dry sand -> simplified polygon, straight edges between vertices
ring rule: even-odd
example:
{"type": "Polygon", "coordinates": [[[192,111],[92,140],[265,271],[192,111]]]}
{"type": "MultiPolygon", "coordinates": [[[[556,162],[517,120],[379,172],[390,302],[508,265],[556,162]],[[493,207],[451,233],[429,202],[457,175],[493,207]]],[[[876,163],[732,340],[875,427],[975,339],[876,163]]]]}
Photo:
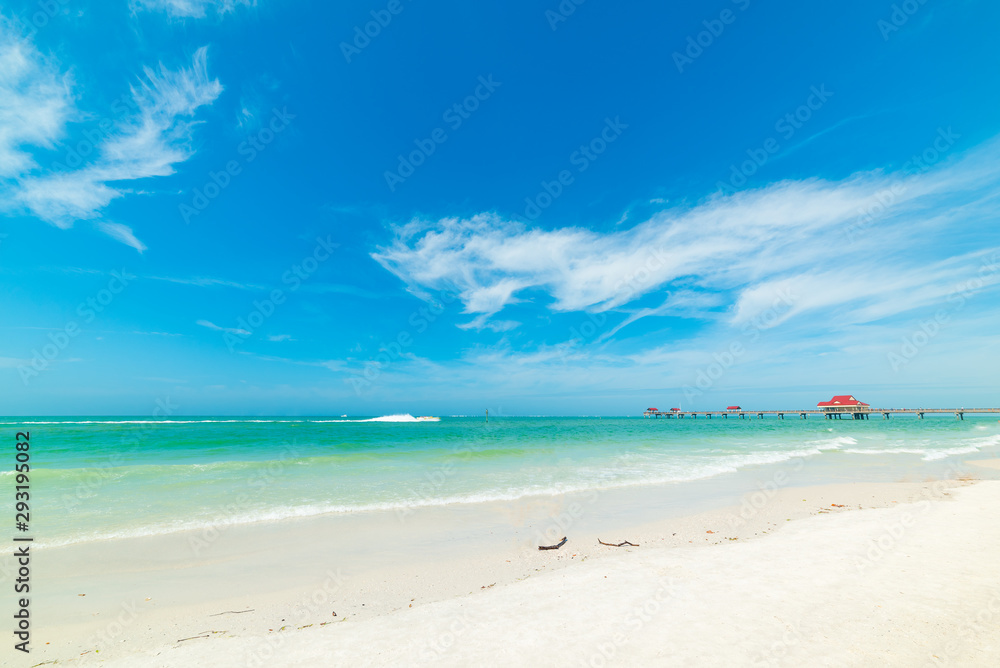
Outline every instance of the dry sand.
{"type": "Polygon", "coordinates": [[[157,666],[520,665],[999,665],[1000,657],[1000,480],[979,482],[842,484],[747,493],[739,505],[613,531],[573,520],[572,505],[550,508],[477,507],[426,512],[402,529],[392,517],[323,518],[286,526],[231,529],[198,556],[191,553],[191,536],[165,536],[47,550],[37,554],[35,576],[49,587],[38,594],[32,655],[14,655],[5,665],[31,666],[58,660],[60,665],[157,666]],[[561,513],[570,539],[560,550],[538,552],[537,540],[561,513]],[[601,547],[596,539],[633,542],[640,547],[601,547]],[[512,531],[511,516],[523,518],[512,531]]]}

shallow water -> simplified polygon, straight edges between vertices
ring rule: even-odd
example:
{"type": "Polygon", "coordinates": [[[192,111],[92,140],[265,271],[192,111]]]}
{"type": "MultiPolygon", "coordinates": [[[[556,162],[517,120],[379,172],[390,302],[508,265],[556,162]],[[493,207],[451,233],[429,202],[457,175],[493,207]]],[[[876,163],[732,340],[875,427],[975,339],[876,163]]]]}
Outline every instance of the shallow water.
{"type": "Polygon", "coordinates": [[[884,471],[898,460],[902,469],[926,462],[928,470],[970,456],[995,457],[1000,450],[1000,425],[994,416],[968,416],[964,422],[944,415],[924,418],[897,416],[889,420],[851,421],[754,419],[518,418],[443,417],[440,422],[415,421],[410,415],[375,418],[190,418],[162,421],[127,418],[7,418],[0,420],[11,439],[17,429],[31,431],[32,530],[39,546],[163,533],[218,524],[273,522],[312,515],[516,499],[528,496],[668,483],[680,485],[804,457],[832,478],[852,479],[868,460],[884,471]]]}

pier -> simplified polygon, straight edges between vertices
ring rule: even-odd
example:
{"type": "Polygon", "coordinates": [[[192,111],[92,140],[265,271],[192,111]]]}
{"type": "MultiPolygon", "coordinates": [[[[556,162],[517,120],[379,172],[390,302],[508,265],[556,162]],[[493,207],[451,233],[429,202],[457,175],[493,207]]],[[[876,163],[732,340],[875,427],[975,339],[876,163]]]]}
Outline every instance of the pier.
{"type": "Polygon", "coordinates": [[[715,417],[745,419],[749,415],[753,418],[762,419],[766,416],[775,416],[779,419],[784,419],[786,415],[804,419],[811,415],[822,416],[826,419],[843,419],[845,416],[856,420],[867,420],[873,414],[880,414],[882,419],[890,419],[891,415],[906,414],[915,414],[919,419],[923,419],[925,414],[954,414],[958,420],[964,420],[964,414],[1000,414],[1000,408],[866,408],[859,410],[832,410],[810,409],[768,410],[739,410],[691,411],[672,410],[664,411],[646,409],[642,417],[675,419],[704,417],[710,419],[715,417]]]}

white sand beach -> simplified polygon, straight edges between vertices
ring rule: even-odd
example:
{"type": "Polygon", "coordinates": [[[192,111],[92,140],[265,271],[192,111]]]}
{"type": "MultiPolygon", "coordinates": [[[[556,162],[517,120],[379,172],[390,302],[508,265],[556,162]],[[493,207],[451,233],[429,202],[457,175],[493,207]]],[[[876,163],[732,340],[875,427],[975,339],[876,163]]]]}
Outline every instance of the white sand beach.
{"type": "Polygon", "coordinates": [[[36,557],[37,578],[50,588],[37,596],[36,628],[30,664],[122,666],[547,665],[555,666],[674,665],[984,666],[1000,662],[1000,480],[936,482],[860,483],[790,488],[745,495],[742,504],[594,534],[583,518],[567,527],[568,542],[558,550],[536,550],[543,523],[573,508],[529,507],[474,507],[426,512],[403,525],[390,516],[323,518],[281,526],[244,527],[221,533],[201,555],[191,552],[192,535],[161,536],[43,550],[36,557]],[[603,547],[599,542],[629,541],[639,547],[603,547]],[[520,512],[524,518],[514,529],[510,519],[520,512]]]}

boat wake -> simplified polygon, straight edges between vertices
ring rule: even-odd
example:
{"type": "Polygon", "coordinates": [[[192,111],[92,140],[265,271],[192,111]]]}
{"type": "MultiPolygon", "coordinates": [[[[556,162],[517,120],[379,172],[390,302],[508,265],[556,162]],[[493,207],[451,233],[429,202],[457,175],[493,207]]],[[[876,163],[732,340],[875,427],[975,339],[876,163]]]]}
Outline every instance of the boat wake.
{"type": "Polygon", "coordinates": [[[255,423],[285,423],[308,424],[341,423],[374,422],[417,422],[440,421],[440,417],[424,416],[415,417],[409,414],[395,414],[371,418],[359,419],[344,419],[347,415],[342,415],[340,419],[248,419],[244,418],[232,419],[198,419],[194,420],[174,419],[140,420],[85,420],[81,421],[69,420],[23,421],[15,422],[3,420],[0,425],[12,425],[16,424],[31,425],[187,425],[191,424],[226,423],[244,424],[255,423]]]}
{"type": "Polygon", "coordinates": [[[423,416],[415,417],[409,414],[397,414],[361,420],[354,420],[357,422],[416,422],[439,421],[441,419],[437,417],[423,416]]]}

